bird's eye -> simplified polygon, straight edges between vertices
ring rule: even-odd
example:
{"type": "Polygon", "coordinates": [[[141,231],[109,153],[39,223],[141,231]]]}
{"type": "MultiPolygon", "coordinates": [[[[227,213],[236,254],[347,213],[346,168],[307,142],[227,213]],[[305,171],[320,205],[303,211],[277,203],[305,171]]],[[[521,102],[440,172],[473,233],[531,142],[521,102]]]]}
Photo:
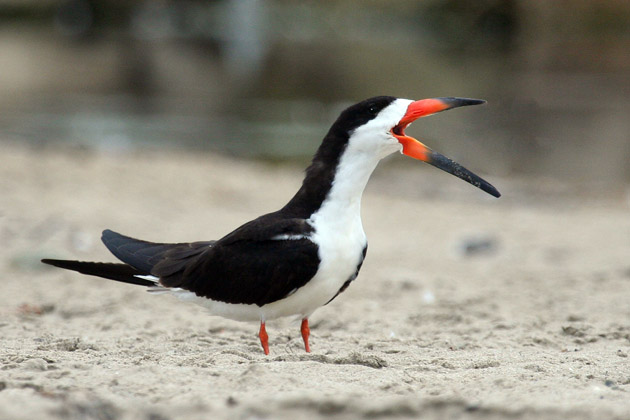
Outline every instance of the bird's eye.
{"type": "Polygon", "coordinates": [[[375,115],[377,114],[377,108],[374,106],[370,106],[368,110],[370,114],[375,115]]]}

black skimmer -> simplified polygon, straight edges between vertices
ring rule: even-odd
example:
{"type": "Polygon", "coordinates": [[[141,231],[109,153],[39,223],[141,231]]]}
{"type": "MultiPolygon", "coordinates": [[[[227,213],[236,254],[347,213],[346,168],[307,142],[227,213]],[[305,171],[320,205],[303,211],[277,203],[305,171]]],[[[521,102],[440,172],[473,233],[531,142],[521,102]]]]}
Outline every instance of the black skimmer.
{"type": "Polygon", "coordinates": [[[301,332],[306,352],[310,352],[308,318],[318,308],[329,303],[348,287],[358,274],[366,254],[367,242],[361,221],[360,208],[362,193],[371,174],[381,159],[396,151],[435,166],[460,178],[496,197],[501,195],[492,185],[455,162],[431,149],[404,133],[405,128],[418,118],[457,107],[482,104],[483,100],[460,98],[436,98],[415,101],[380,95],[346,108],[331,127],[308,168],[301,188],[289,202],[278,211],[261,216],[245,224],[218,240],[188,243],[154,243],[131,238],[106,229],[101,236],[104,244],[122,263],[110,263],[44,259],[44,263],[86,274],[147,287],[152,292],[171,293],[183,299],[202,304],[213,314],[237,320],[260,322],[259,338],[265,354],[269,353],[265,321],[281,317],[298,316],[302,319],[301,332]]]}

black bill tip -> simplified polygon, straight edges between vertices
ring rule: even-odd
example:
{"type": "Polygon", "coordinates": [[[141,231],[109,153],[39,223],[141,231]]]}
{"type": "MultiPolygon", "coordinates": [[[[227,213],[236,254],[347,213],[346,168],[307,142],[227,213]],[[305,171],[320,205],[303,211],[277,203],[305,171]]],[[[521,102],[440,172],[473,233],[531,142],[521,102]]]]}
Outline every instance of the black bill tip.
{"type": "Polygon", "coordinates": [[[431,151],[430,159],[426,162],[457,177],[463,180],[497,198],[501,196],[500,192],[492,185],[480,177],[449,158],[437,152],[431,151]]]}
{"type": "Polygon", "coordinates": [[[451,109],[464,106],[468,106],[485,104],[487,101],[480,99],[465,98],[453,97],[441,97],[439,98],[435,98],[443,103],[449,107],[446,109],[451,109]]]}

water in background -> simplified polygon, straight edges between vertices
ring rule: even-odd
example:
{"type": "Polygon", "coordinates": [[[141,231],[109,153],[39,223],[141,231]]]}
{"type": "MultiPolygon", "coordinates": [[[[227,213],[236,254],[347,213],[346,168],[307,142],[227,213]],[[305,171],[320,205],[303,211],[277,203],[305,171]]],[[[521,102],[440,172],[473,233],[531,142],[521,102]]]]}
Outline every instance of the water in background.
{"type": "Polygon", "coordinates": [[[489,101],[487,107],[466,108],[418,122],[408,131],[439,151],[483,172],[508,175],[530,174],[576,181],[593,187],[630,182],[630,3],[622,1],[577,0],[559,3],[510,0],[398,2],[374,1],[297,2],[252,0],[200,2],[158,1],[64,1],[26,2],[5,0],[0,7],[0,143],[23,142],[39,147],[63,143],[108,150],[149,147],[207,150],[273,160],[308,159],[340,110],[348,104],[372,96],[385,94],[414,99],[439,96],[479,97],[489,101]]]}

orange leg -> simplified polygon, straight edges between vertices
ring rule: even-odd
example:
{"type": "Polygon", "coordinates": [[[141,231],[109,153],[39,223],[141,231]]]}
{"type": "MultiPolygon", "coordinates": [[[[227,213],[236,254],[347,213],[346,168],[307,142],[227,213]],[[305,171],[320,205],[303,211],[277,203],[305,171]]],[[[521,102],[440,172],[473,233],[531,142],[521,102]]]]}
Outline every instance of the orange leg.
{"type": "Polygon", "coordinates": [[[308,318],[304,318],[302,321],[301,326],[301,332],[305,347],[305,352],[310,352],[309,339],[310,331],[308,323],[308,318]]]}
{"type": "Polygon", "coordinates": [[[264,351],[265,355],[269,355],[268,335],[266,331],[265,325],[265,321],[261,321],[260,329],[259,331],[259,335],[260,341],[264,351]]]}

